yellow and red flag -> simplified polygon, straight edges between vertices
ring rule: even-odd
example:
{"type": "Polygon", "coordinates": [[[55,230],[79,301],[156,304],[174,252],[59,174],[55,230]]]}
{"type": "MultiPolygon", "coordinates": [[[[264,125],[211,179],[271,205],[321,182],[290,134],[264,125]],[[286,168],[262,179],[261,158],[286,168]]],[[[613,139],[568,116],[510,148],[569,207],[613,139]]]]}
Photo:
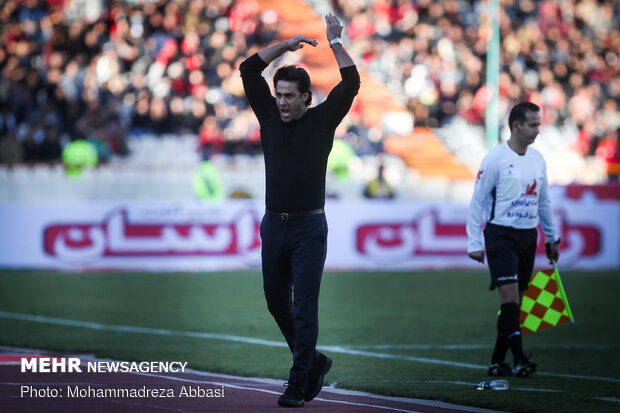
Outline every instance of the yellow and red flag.
{"type": "Polygon", "coordinates": [[[555,266],[552,270],[542,270],[533,275],[531,279],[522,301],[520,315],[521,330],[523,335],[539,331],[559,325],[574,320],[560,277],[558,270],[555,266]]]}

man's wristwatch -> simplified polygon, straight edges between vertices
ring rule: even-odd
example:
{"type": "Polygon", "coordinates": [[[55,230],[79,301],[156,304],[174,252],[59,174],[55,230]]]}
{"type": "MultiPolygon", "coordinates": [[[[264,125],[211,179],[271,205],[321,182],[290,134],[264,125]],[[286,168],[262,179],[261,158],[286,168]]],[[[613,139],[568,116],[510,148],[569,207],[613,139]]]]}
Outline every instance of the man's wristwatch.
{"type": "Polygon", "coordinates": [[[335,44],[341,44],[342,46],[342,42],[340,38],[338,37],[336,37],[329,42],[329,46],[331,47],[335,44]]]}

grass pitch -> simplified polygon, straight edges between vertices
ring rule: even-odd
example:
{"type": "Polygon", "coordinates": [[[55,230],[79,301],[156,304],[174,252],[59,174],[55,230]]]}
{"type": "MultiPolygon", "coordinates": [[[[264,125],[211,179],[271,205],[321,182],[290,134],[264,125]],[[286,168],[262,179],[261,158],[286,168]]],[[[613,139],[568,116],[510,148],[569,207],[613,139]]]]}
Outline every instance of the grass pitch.
{"type": "MultiPolygon", "coordinates": [[[[620,288],[620,275],[616,272],[561,272],[562,278],[576,321],[524,337],[525,349],[540,366],[539,374],[523,379],[509,378],[511,389],[505,392],[475,391],[473,385],[488,378],[486,371],[494,341],[498,302],[497,292],[488,292],[487,271],[442,271],[438,272],[366,272],[326,273],[323,279],[320,308],[320,345],[334,360],[334,366],[325,380],[331,385],[389,395],[432,399],[513,412],[617,412],[620,408],[620,323],[617,319],[616,293],[620,288]]],[[[141,361],[156,360],[187,361],[192,368],[239,375],[286,379],[291,360],[279,331],[265,308],[260,272],[197,273],[68,273],[3,271],[0,275],[0,344],[90,353],[109,358],[141,361]],[[73,321],[63,324],[51,318],[43,322],[20,319],[18,313],[73,321]],[[252,339],[266,340],[262,345],[252,339]],[[79,322],[97,323],[86,326],[79,322]]]]}

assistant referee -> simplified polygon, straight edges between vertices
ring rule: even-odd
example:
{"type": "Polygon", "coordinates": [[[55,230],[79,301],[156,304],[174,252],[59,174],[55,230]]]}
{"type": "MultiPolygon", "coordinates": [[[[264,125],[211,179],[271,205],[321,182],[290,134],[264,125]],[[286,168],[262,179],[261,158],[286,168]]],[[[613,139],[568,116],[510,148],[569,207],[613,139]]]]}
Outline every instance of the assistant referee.
{"type": "Polygon", "coordinates": [[[266,212],[261,223],[263,284],[268,308],[278,325],[292,353],[293,363],[289,373],[288,387],[278,401],[279,406],[300,407],[315,397],[321,390],[324,378],[331,366],[332,360],[316,350],[318,335],[318,298],[326,255],[328,229],[324,211],[326,167],[336,128],[348,112],[360,86],[360,77],[353,61],[344,48],[340,39],[343,27],[335,16],[329,14],[325,17],[327,39],[338,64],[342,80],[331,91],[324,102],[310,109],[312,93],[309,75],[303,68],[288,66],[278,69],[274,77],[275,99],[271,94],[269,87],[261,73],[276,58],[289,51],[296,51],[306,44],[317,46],[317,41],[301,35],[260,51],[242,62],[240,69],[246,96],[260,124],[266,174],[266,212]]]}
{"type": "Polygon", "coordinates": [[[537,225],[539,221],[547,238],[546,253],[551,263],[558,261],[560,239],[553,218],[549,195],[545,160],[539,152],[530,147],[539,133],[541,118],[540,107],[530,102],[521,102],[514,106],[509,115],[510,139],[494,148],[483,159],[477,178],[467,220],[468,254],[472,259],[483,263],[485,255],[481,238],[482,222],[486,223],[484,238],[491,278],[490,291],[498,287],[501,310],[497,325],[497,337],[488,372],[491,376],[512,376],[525,377],[537,372],[538,365],[530,361],[524,353],[519,319],[521,299],[528,286],[534,265],[537,243],[537,225]],[[514,359],[514,370],[504,361],[509,348],[514,359]]]}

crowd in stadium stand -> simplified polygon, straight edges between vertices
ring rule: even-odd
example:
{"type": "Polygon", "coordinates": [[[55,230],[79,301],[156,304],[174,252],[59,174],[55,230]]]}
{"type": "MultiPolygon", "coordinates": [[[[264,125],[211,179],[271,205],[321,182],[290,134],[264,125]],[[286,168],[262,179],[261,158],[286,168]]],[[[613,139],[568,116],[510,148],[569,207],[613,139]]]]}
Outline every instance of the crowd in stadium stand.
{"type": "MultiPolygon", "coordinates": [[[[505,125],[509,108],[520,100],[529,100],[543,107],[544,123],[576,130],[575,149],[584,156],[597,155],[618,163],[618,136],[620,125],[620,7],[613,1],[579,0],[503,0],[499,25],[501,29],[500,108],[505,125]]],[[[479,1],[385,0],[332,0],[333,7],[348,20],[347,33],[352,42],[354,52],[361,56],[376,76],[382,77],[393,93],[402,94],[418,125],[441,126],[458,115],[473,124],[483,124],[489,95],[485,86],[486,54],[489,31],[485,14],[486,2],[479,1]]]]}
{"type": "MultiPolygon", "coordinates": [[[[211,152],[255,153],[260,150],[257,121],[247,107],[237,70],[241,59],[277,38],[278,11],[261,12],[254,0],[115,2],[99,10],[91,1],[85,10],[71,10],[69,4],[80,3],[60,0],[0,0],[0,127],[0,162],[43,161],[59,159],[62,148],[69,140],[86,139],[96,144],[101,161],[128,152],[127,138],[133,134],[196,133],[206,158],[211,152]]],[[[575,147],[584,156],[618,157],[618,131],[620,127],[620,9],[613,1],[581,0],[504,0],[500,21],[502,42],[500,88],[502,116],[517,100],[528,99],[544,107],[544,123],[570,127],[576,132],[575,147]]],[[[416,125],[440,126],[459,116],[474,124],[482,124],[488,99],[485,83],[485,59],[488,30],[485,11],[486,2],[457,0],[330,0],[335,11],[347,21],[346,33],[354,53],[361,57],[360,65],[382,79],[394,94],[401,97],[413,113],[416,125]]]]}
{"type": "Polygon", "coordinates": [[[3,136],[2,151],[5,161],[59,160],[61,147],[71,140],[86,139],[96,144],[102,162],[112,154],[127,154],[127,138],[132,134],[192,133],[197,135],[205,148],[233,153],[257,151],[258,131],[254,117],[247,108],[239,76],[233,76],[239,62],[252,46],[269,44],[276,36],[275,14],[260,13],[255,3],[246,1],[177,1],[139,2],[133,5],[115,1],[94,19],[87,16],[72,18],[64,1],[1,1],[0,12],[1,42],[4,46],[0,51],[0,132],[3,136]]]}

